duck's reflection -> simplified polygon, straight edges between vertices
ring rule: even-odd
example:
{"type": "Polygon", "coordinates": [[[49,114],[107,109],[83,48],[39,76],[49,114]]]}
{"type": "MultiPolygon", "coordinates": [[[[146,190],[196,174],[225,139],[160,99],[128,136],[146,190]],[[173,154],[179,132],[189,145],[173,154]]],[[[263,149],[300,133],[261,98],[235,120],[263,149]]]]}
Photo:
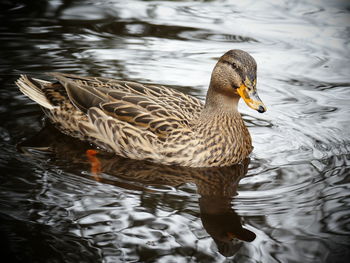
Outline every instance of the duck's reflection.
{"type": "MultiPolygon", "coordinates": [[[[200,196],[199,201],[201,221],[208,234],[212,237],[216,244],[220,253],[225,256],[232,256],[237,252],[243,243],[242,241],[249,242],[253,241],[256,236],[253,232],[242,227],[241,218],[234,210],[231,203],[233,198],[236,194],[237,186],[241,178],[245,176],[249,162],[248,158],[241,164],[229,167],[217,168],[188,168],[173,166],[168,166],[146,162],[121,158],[114,155],[99,152],[96,156],[99,166],[98,170],[94,169],[99,173],[94,175],[96,180],[128,189],[141,190],[147,190],[149,186],[160,185],[177,187],[185,183],[194,183],[197,187],[197,191],[200,196]]],[[[63,135],[51,126],[47,125],[44,129],[39,132],[36,136],[19,144],[19,149],[23,152],[31,154],[38,150],[50,151],[58,160],[71,163],[73,165],[78,164],[80,170],[81,167],[89,169],[88,165],[96,165],[96,163],[91,164],[92,159],[87,158],[86,151],[91,146],[63,135]]]]}
{"type": "Polygon", "coordinates": [[[256,236],[253,232],[242,227],[240,216],[231,207],[231,202],[232,198],[221,196],[201,196],[199,203],[200,207],[202,223],[205,229],[215,242],[221,254],[228,257],[234,255],[239,250],[242,245],[242,241],[250,242],[254,240],[256,236]]]}

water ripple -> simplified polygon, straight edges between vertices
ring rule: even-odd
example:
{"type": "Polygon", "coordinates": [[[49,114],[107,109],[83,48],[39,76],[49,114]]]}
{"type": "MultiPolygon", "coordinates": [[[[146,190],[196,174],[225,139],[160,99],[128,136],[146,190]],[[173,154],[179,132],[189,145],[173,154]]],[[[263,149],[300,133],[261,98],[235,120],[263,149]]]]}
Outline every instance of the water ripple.
{"type": "Polygon", "coordinates": [[[337,262],[349,257],[349,163],[350,157],[349,102],[349,4],[345,1],[240,1],[120,1],[116,0],[82,1],[40,1],[31,3],[23,1],[6,1],[2,4],[0,17],[7,22],[0,25],[1,42],[0,81],[2,85],[0,111],[0,164],[1,168],[0,203],[1,232],[7,239],[5,249],[19,261],[106,262],[130,261],[209,262],[337,262]],[[243,102],[238,106],[253,138],[254,150],[249,163],[232,170],[196,172],[133,162],[102,156],[104,172],[98,177],[91,173],[84,151],[91,146],[70,140],[51,130],[40,137],[40,147],[22,149],[19,145],[36,141],[31,137],[44,125],[40,108],[19,92],[13,82],[22,73],[45,78],[44,72],[55,71],[119,78],[171,85],[179,90],[204,99],[212,68],[221,54],[232,48],[244,49],[252,54],[258,63],[258,91],[269,110],[263,115],[252,111],[243,102]],[[135,177],[141,166],[148,168],[153,176],[135,177]],[[228,242],[227,232],[237,236],[228,242]]]}

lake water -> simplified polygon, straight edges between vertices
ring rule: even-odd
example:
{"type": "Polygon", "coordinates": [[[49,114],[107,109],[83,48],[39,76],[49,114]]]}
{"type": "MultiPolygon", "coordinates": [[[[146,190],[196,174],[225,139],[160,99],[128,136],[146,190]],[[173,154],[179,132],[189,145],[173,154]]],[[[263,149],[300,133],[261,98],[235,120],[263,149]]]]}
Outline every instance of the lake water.
{"type": "Polygon", "coordinates": [[[3,255],[8,255],[16,262],[349,262],[350,249],[350,2],[345,0],[245,1],[120,1],[116,0],[44,1],[1,1],[0,48],[0,147],[0,229],[3,255]],[[92,174],[85,152],[90,146],[62,135],[44,121],[40,107],[20,93],[13,81],[22,73],[45,79],[45,72],[58,71],[76,74],[110,77],[168,85],[204,100],[212,68],[220,55],[234,47],[250,52],[258,63],[258,90],[269,111],[261,115],[240,102],[239,108],[252,135],[254,147],[250,160],[230,168],[193,170],[132,161],[104,154],[100,156],[102,174],[92,174]]]}

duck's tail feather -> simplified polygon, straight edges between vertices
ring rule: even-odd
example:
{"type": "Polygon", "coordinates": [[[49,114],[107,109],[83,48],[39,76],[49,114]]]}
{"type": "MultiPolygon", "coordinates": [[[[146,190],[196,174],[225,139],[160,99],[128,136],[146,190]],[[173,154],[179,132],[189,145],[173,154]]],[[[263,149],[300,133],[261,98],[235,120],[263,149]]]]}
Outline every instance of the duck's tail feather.
{"type": "Polygon", "coordinates": [[[48,109],[51,110],[56,107],[46,98],[46,97],[42,89],[42,85],[46,84],[50,84],[50,82],[45,81],[37,79],[34,79],[30,77],[25,75],[21,75],[21,77],[15,82],[18,87],[19,87],[20,91],[31,99],[36,102],[43,107],[48,109]]]}

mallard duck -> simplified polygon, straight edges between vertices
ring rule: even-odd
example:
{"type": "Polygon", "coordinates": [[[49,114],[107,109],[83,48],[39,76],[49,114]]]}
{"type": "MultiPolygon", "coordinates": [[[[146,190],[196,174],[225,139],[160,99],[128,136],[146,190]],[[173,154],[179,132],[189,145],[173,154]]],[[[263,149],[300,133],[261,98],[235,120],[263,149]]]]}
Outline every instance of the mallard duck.
{"type": "Polygon", "coordinates": [[[40,105],[52,123],[63,133],[92,143],[102,149],[130,159],[144,160],[169,165],[196,167],[228,166],[242,161],[252,152],[252,146],[251,137],[237,108],[239,99],[243,98],[247,105],[261,113],[267,110],[257,94],[256,87],[256,62],[252,56],[241,50],[230,50],[221,57],[213,69],[205,103],[196,98],[165,86],[139,83],[128,81],[96,77],[83,77],[71,74],[57,73],[47,73],[57,81],[51,82],[22,75],[16,82],[22,92],[40,105]]]}

